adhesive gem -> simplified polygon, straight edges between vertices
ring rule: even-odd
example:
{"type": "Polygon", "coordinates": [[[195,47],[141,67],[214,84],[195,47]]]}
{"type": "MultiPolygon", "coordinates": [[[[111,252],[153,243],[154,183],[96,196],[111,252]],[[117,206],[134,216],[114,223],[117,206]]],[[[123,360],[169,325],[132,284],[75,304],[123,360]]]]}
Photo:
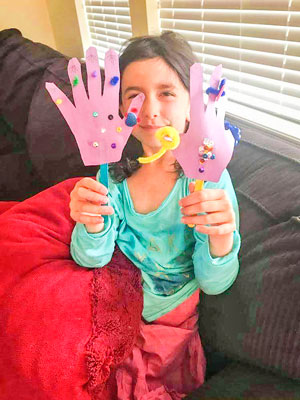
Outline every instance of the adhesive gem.
{"type": "Polygon", "coordinates": [[[103,127],[101,130],[101,133],[105,133],[106,131],[105,127],[104,129],[103,127]]]}
{"type": "Polygon", "coordinates": [[[75,75],[73,81],[73,85],[74,87],[78,85],[79,83],[79,79],[77,75],[75,75]]]}
{"type": "Polygon", "coordinates": [[[135,126],[137,122],[137,118],[135,114],[133,113],[128,113],[127,117],[126,118],[125,123],[126,125],[131,127],[135,126]]]}
{"type": "Polygon", "coordinates": [[[119,134],[122,130],[122,127],[117,127],[116,130],[119,134]]]}
{"type": "Polygon", "coordinates": [[[111,77],[110,84],[114,86],[119,82],[119,77],[117,76],[114,76],[112,79],[111,77]]]}
{"type": "Polygon", "coordinates": [[[202,173],[205,171],[203,167],[201,167],[200,169],[199,167],[199,172],[202,173]]]}
{"type": "Polygon", "coordinates": [[[108,115],[108,119],[111,120],[113,119],[113,115],[109,114],[111,115],[108,115]]]}
{"type": "Polygon", "coordinates": [[[93,142],[92,146],[93,144],[93,148],[94,146],[95,148],[99,146],[99,143],[97,142],[93,142]]]}
{"type": "Polygon", "coordinates": [[[115,149],[116,147],[116,143],[112,143],[111,146],[111,148],[115,149]]]}
{"type": "Polygon", "coordinates": [[[130,111],[130,112],[135,113],[137,113],[138,109],[136,108],[132,108],[130,111]]]}
{"type": "Polygon", "coordinates": [[[62,104],[62,99],[57,99],[55,103],[58,105],[62,104]]]}
{"type": "Polygon", "coordinates": [[[95,78],[96,76],[97,78],[97,71],[96,70],[92,72],[91,76],[95,78]]]}
{"type": "Polygon", "coordinates": [[[215,154],[212,154],[210,158],[212,160],[214,160],[216,158],[215,154]]]}
{"type": "Polygon", "coordinates": [[[96,117],[98,117],[98,112],[93,112],[93,116],[96,117]]]}

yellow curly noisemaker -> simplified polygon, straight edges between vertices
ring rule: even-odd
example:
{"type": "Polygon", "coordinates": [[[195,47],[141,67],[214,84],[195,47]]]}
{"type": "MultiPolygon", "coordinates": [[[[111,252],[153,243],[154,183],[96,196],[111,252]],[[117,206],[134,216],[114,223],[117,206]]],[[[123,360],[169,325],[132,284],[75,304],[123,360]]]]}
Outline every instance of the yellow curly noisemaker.
{"type": "Polygon", "coordinates": [[[156,138],[159,140],[162,146],[160,150],[156,153],[148,157],[139,157],[138,160],[141,164],[145,164],[148,163],[155,161],[161,157],[167,150],[171,150],[177,148],[180,142],[180,137],[178,132],[175,128],[168,126],[165,127],[159,128],[155,133],[156,138]]]}

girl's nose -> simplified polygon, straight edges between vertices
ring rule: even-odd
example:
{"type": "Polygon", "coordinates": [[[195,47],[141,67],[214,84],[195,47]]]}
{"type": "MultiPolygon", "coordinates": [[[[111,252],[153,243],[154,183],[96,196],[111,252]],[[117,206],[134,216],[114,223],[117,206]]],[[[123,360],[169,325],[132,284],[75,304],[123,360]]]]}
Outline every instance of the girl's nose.
{"type": "Polygon", "coordinates": [[[142,107],[141,113],[143,117],[148,119],[150,120],[157,117],[159,114],[159,105],[157,101],[152,99],[145,99],[144,103],[142,107]]]}

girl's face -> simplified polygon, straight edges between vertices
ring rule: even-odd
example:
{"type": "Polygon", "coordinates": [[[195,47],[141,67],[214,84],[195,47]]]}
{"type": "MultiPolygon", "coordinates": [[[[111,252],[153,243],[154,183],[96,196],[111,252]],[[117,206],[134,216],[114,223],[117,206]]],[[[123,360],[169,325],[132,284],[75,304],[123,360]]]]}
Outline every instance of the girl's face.
{"type": "Polygon", "coordinates": [[[125,68],[122,79],[121,86],[122,100],[121,111],[124,115],[129,107],[131,100],[140,93],[145,94],[145,99],[139,115],[140,120],[131,133],[142,143],[145,153],[150,155],[158,150],[161,146],[160,142],[155,137],[155,133],[158,128],[165,126],[173,126],[180,133],[185,131],[186,124],[189,119],[189,111],[190,107],[189,98],[189,94],[181,81],[175,71],[168,66],[163,59],[157,57],[155,58],[132,62],[125,68]]]}

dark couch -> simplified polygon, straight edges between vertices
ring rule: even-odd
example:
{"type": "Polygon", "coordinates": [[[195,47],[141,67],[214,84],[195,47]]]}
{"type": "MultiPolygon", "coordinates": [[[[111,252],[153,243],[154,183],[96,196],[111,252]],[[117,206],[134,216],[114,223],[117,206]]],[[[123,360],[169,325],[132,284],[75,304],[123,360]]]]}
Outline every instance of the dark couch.
{"type": "MultiPolygon", "coordinates": [[[[201,295],[199,328],[208,363],[206,383],[188,399],[300,399],[300,163],[300,143],[282,138],[244,122],[227,118],[242,129],[242,139],[229,166],[240,205],[242,247],[240,253],[240,272],[236,282],[227,292],[217,296],[201,295]]],[[[13,29],[0,32],[0,169],[0,200],[22,200],[70,177],[95,175],[96,168],[86,167],[82,164],[75,140],[44,88],[45,81],[53,81],[71,97],[71,91],[66,70],[68,59],[46,46],[24,39],[19,31],[13,29]]]]}

